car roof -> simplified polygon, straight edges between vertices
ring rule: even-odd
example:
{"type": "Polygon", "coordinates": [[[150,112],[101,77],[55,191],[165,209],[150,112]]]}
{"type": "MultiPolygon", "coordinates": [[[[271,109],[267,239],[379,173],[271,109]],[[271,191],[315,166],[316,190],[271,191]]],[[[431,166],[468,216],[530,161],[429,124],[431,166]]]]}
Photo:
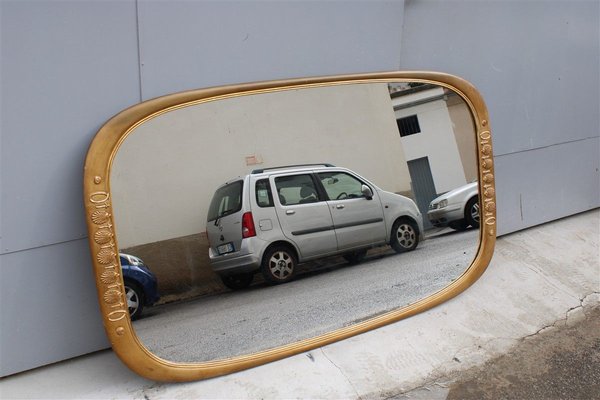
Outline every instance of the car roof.
{"type": "Polygon", "coordinates": [[[328,163],[314,163],[310,164],[303,164],[271,167],[251,170],[250,174],[244,176],[240,176],[230,179],[220,186],[221,187],[228,185],[234,182],[242,180],[242,181],[251,176],[257,179],[269,176],[275,174],[283,174],[295,172],[312,171],[316,170],[321,171],[325,171],[330,169],[341,170],[347,170],[346,168],[340,167],[336,167],[335,165],[328,163]]]}
{"type": "Polygon", "coordinates": [[[311,164],[302,164],[282,166],[272,167],[267,168],[255,169],[251,171],[251,175],[268,174],[272,171],[279,173],[293,172],[298,171],[320,169],[324,169],[336,167],[329,163],[313,163],[311,164]]]}

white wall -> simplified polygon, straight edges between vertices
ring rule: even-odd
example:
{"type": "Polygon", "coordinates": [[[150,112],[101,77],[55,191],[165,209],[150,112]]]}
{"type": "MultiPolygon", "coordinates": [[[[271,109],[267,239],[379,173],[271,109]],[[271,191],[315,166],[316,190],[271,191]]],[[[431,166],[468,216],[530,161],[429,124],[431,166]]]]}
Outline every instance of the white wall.
{"type": "MultiPolygon", "coordinates": [[[[413,115],[417,115],[421,132],[400,138],[407,162],[413,160],[427,156],[429,163],[437,194],[440,194],[454,189],[467,183],[463,166],[448,109],[447,103],[441,99],[396,110],[395,115],[397,119],[413,115]]],[[[394,99],[394,105],[400,105],[426,99],[444,94],[444,90],[440,88],[419,92],[394,99]]],[[[474,143],[471,150],[475,152],[474,143]]],[[[468,132],[460,132],[466,135],[468,132]]],[[[470,133],[474,136],[475,132],[470,133]]]]}
{"type": "Polygon", "coordinates": [[[192,106],[161,115],[141,125],[124,141],[114,160],[110,181],[118,243],[123,248],[204,232],[209,203],[216,188],[232,178],[248,174],[252,169],[286,165],[326,162],[352,169],[385,190],[399,192],[410,190],[410,179],[400,140],[387,85],[381,84],[358,84],[297,90],[246,96],[192,106]],[[246,157],[254,157],[262,162],[256,165],[247,165],[246,157]]]}

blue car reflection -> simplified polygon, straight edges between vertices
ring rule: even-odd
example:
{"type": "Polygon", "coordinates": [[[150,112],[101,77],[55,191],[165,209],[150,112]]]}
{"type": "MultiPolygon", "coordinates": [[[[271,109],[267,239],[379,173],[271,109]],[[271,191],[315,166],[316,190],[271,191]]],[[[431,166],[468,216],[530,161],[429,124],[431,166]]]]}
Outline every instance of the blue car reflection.
{"type": "Polygon", "coordinates": [[[158,301],[160,297],[158,291],[157,279],[140,258],[127,254],[119,253],[125,287],[125,292],[129,311],[131,319],[134,320],[140,316],[145,306],[151,306],[158,301]]]}

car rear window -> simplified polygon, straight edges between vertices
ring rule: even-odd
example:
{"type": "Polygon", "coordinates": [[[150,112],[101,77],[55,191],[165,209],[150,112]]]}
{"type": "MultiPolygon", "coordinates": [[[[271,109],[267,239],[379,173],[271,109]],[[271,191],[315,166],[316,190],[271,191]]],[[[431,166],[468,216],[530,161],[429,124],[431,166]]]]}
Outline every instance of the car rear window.
{"type": "Polygon", "coordinates": [[[270,186],[268,179],[262,179],[257,181],[255,187],[257,204],[261,207],[273,207],[273,201],[272,194],[270,186]]]}
{"type": "Polygon", "coordinates": [[[212,221],[217,219],[237,212],[241,210],[242,202],[242,195],[243,181],[235,181],[218,189],[215,193],[209,207],[207,221],[212,221]]]}

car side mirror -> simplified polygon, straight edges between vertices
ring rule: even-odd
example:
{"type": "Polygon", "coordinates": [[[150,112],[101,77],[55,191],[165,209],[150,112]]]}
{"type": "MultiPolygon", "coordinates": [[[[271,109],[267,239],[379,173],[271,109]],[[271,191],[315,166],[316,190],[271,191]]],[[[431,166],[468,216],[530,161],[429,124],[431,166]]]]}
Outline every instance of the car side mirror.
{"type": "Polygon", "coordinates": [[[367,200],[371,200],[373,197],[373,193],[369,186],[363,184],[361,188],[361,192],[367,200]]]}

